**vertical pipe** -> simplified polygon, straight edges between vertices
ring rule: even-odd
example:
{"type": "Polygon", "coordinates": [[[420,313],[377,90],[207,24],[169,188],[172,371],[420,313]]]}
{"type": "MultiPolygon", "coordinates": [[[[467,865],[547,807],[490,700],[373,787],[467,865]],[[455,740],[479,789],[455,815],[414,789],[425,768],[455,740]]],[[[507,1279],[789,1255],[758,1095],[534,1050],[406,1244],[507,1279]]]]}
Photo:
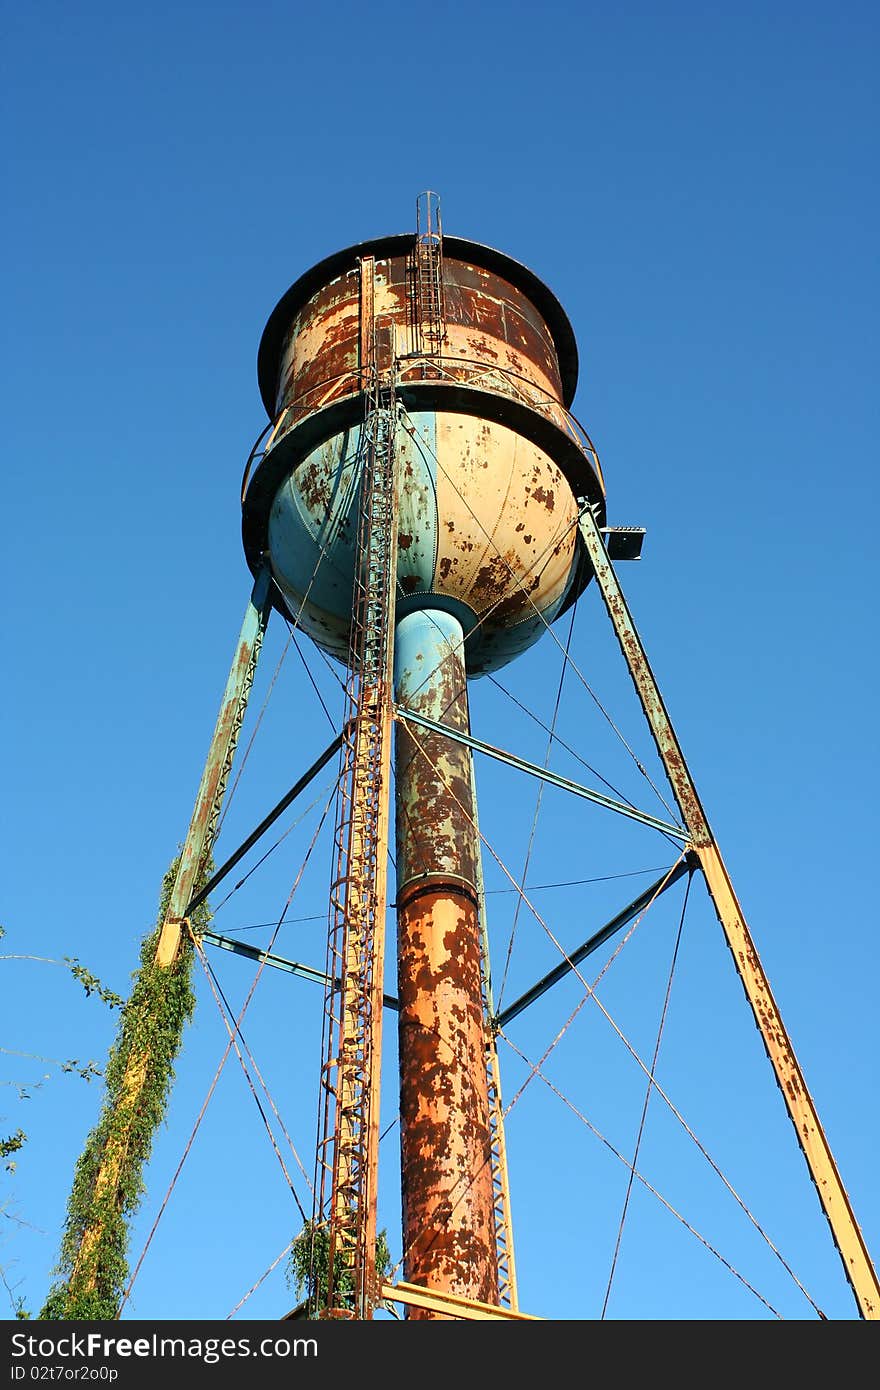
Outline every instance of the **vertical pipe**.
{"type": "MultiPolygon", "coordinates": [[[[471,750],[440,735],[397,723],[395,748],[399,1022],[404,1278],[411,1283],[498,1305],[498,1287],[484,1025],[481,989],[481,948],[477,890],[479,844],[473,821],[471,750]]],[[[396,698],[401,705],[466,732],[469,724],[462,626],[451,614],[433,610],[406,615],[397,625],[395,648],[396,698]]],[[[410,1317],[435,1317],[427,1310],[412,1311],[410,1317]]]]}

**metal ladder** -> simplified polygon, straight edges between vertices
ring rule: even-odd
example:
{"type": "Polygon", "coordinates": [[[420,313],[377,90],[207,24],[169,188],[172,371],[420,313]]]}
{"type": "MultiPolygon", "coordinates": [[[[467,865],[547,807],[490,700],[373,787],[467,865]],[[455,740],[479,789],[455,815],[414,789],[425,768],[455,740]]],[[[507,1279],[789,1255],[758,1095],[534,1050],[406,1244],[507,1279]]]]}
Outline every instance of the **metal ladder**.
{"type": "Polygon", "coordinates": [[[362,434],[359,528],[340,778],[335,827],[335,873],[331,889],[324,1033],[325,1050],[321,1076],[323,1131],[318,1147],[319,1170],[318,1224],[329,1232],[326,1308],[331,1317],[370,1318],[377,1299],[375,1264],[379,1072],[381,1056],[381,1006],[384,957],[391,729],[391,675],[394,581],[396,570],[395,468],[396,405],[393,376],[382,382],[374,369],[362,434]]]}
{"type": "Polygon", "coordinates": [[[414,315],[418,341],[418,351],[428,356],[441,353],[445,334],[442,267],[442,231],[439,196],[431,191],[426,191],[417,197],[417,225],[414,263],[415,311],[414,315]]]}
{"type": "Polygon", "coordinates": [[[518,1302],[508,1170],[505,1141],[500,1071],[496,1037],[495,1008],[492,988],[486,899],[482,863],[481,840],[477,809],[478,803],[473,760],[471,755],[470,764],[471,788],[474,817],[473,825],[477,846],[475,886],[477,890],[480,923],[481,993],[485,1034],[485,1056],[488,1102],[489,1158],[491,1173],[499,1306],[517,1313],[518,1302]]]}
{"type": "Polygon", "coordinates": [[[491,1167],[498,1281],[499,1304],[514,1311],[518,1311],[518,1301],[512,1233],[510,1221],[510,1198],[503,1121],[502,1097],[500,1087],[500,1071],[495,1038],[491,1035],[487,1040],[486,1052],[489,1108],[490,1163],[491,1167]]]}

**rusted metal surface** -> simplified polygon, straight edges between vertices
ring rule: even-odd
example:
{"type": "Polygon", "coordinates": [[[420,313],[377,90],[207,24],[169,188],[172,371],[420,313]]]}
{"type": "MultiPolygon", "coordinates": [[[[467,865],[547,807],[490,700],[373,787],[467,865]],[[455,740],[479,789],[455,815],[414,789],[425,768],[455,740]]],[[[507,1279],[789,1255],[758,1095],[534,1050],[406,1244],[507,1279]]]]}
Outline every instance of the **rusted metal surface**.
{"type": "Polygon", "coordinates": [[[498,1291],[490,1157],[489,1113],[485,1068],[477,910],[461,887],[451,886],[416,895],[398,907],[398,972],[404,1268],[409,1281],[486,1301],[497,1301],[498,1291]]]}
{"type": "MultiPolygon", "coordinates": [[[[401,613],[442,595],[471,633],[466,653],[470,671],[478,671],[506,661],[507,633],[514,651],[534,640],[555,616],[577,578],[579,562],[578,512],[573,493],[554,461],[544,451],[505,425],[461,413],[403,412],[398,426],[399,494],[398,583],[401,613]]],[[[309,452],[276,493],[269,520],[268,537],[275,577],[292,616],[319,644],[343,660],[348,648],[362,433],[357,426],[309,452]]]]}
{"type": "Polygon", "coordinates": [[[292,324],[281,362],[276,411],[321,384],[335,379],[343,373],[359,371],[360,313],[360,277],[354,265],[346,275],[321,289],[308,304],[303,307],[292,324]]]}
{"type": "Polygon", "coordinates": [[[339,792],[335,830],[336,872],[332,883],[322,1079],[323,1132],[319,1140],[319,1220],[328,1227],[327,1316],[371,1318],[377,1298],[375,1258],[378,1168],[379,1108],[391,753],[391,712],[396,538],[394,385],[375,378],[366,425],[368,445],[363,463],[358,520],[357,556],[339,792]]]}
{"type": "MultiPolygon", "coordinates": [[[[551,373],[559,381],[558,396],[569,407],[575,395],[578,371],[577,347],[571,325],[558,300],[545,283],[522,264],[494,248],[443,233],[443,258],[450,268],[443,278],[443,294],[455,295],[459,287],[471,301],[448,316],[455,322],[477,330],[501,316],[493,301],[503,309],[506,336],[514,351],[522,351],[530,331],[542,345],[534,353],[535,362],[555,363],[551,373]]],[[[408,270],[416,238],[403,234],[382,237],[336,252],[308,270],[293,284],[274,308],[262,337],[258,355],[258,375],[261,395],[270,419],[278,412],[279,389],[289,373],[290,361],[285,359],[293,327],[309,304],[323,293],[325,305],[342,304],[353,288],[348,278],[354,276],[359,259],[372,255],[403,311],[413,284],[408,270]]]]}
{"type": "MultiPolygon", "coordinates": [[[[470,750],[442,734],[428,731],[415,737],[398,723],[396,730],[397,832],[397,903],[438,878],[445,883],[451,875],[475,899],[477,847],[473,830],[460,808],[472,806],[470,750]]],[[[468,711],[462,630],[455,616],[441,611],[423,611],[399,619],[395,639],[395,692],[398,704],[464,733],[468,731],[468,711]]]]}
{"type": "Polygon", "coordinates": [[[353,566],[351,467],[358,454],[365,388],[371,369],[394,373],[403,429],[410,430],[412,446],[402,439],[402,510],[399,583],[405,612],[419,605],[419,595],[441,595],[472,635],[465,653],[471,675],[494,670],[528,647],[581,590],[586,574],[576,515],[586,499],[604,506],[604,487],[594,447],[568,410],[577,373],[577,353],[569,323],[556,299],[529,270],[490,248],[442,235],[432,220],[430,234],[378,239],[329,258],[302,277],[275,308],[264,333],[259,358],[261,392],[273,419],[270,439],[251,453],[242,490],[245,552],[252,569],[267,550],[279,588],[274,601],[331,654],[346,659],[353,566]]]}
{"type": "Polygon", "coordinates": [[[360,378],[359,383],[361,391],[368,391],[375,364],[375,312],[374,308],[375,294],[375,261],[373,257],[367,256],[360,261],[360,280],[359,330],[360,334],[359,355],[360,378]]]}
{"type": "MultiPolygon", "coordinates": [[[[410,320],[413,333],[413,350],[422,351],[432,356],[441,352],[446,335],[445,324],[442,230],[439,197],[429,190],[417,198],[417,227],[411,269],[412,298],[410,320]]],[[[426,364],[423,376],[434,376],[433,365],[426,364]]]]}
{"type": "MultiPolygon", "coordinates": [[[[472,777],[469,751],[444,737],[428,733],[420,740],[398,724],[396,741],[398,970],[404,1268],[406,1280],[437,1290],[489,1303],[499,1302],[482,990],[480,925],[477,904],[477,839],[466,808],[472,807],[472,777]]],[[[467,699],[460,624],[448,613],[428,612],[406,616],[398,626],[395,681],[397,693],[408,705],[432,711],[454,727],[468,727],[467,699]]],[[[429,1309],[413,1309],[411,1317],[434,1317],[429,1309]]]]}
{"type": "MultiPolygon", "coordinates": [[[[365,307],[377,318],[394,324],[401,354],[400,381],[422,378],[422,363],[406,359],[423,351],[423,306],[414,311],[406,254],[393,259],[375,261],[374,299],[364,300],[361,276],[356,265],[315,292],[298,310],[288,331],[280,359],[273,413],[290,410],[288,428],[332,393],[331,399],[360,390],[365,307]]],[[[471,380],[474,371],[491,371],[491,389],[514,395],[527,388],[562,408],[562,381],[553,337],[543,317],[520,289],[498,274],[444,254],[442,278],[443,302],[442,357],[444,369],[450,380],[471,380]]]]}
{"type": "Polygon", "coordinates": [[[653,816],[629,804],[614,799],[543,767],[520,758],[516,755],[475,738],[466,732],[438,722],[417,711],[410,710],[398,705],[395,711],[396,718],[439,734],[445,734],[449,739],[527,773],[539,779],[622,815],[642,823],[689,844],[692,836],[681,827],[653,816]]]}
{"type": "Polygon", "coordinates": [[[445,414],[437,419],[436,486],[438,525],[438,557],[434,587],[464,602],[479,617],[492,608],[493,625],[508,625],[551,606],[561,598],[569,582],[577,546],[575,501],[553,462],[537,448],[504,427],[473,417],[445,414]]]}
{"type": "MultiPolygon", "coordinates": [[[[482,868],[482,853],[476,855],[477,879],[476,885],[480,928],[482,1003],[486,1048],[485,1053],[489,1115],[490,1166],[493,1196],[493,1211],[499,1305],[515,1312],[518,1308],[518,1295],[509,1176],[506,1145],[501,1077],[496,1034],[493,1024],[496,1012],[493,993],[485,886],[482,868]]],[[[471,758],[471,788],[475,841],[480,852],[481,840],[473,762],[471,758]]]]}
{"type": "MultiPolygon", "coordinates": [[[[423,382],[428,367],[431,378],[442,386],[464,386],[474,392],[487,391],[520,402],[562,431],[583,453],[604,497],[604,485],[599,458],[586,430],[547,386],[502,365],[462,356],[453,358],[441,353],[407,353],[407,360],[396,357],[398,381],[406,385],[423,382]]],[[[335,403],[352,402],[363,389],[364,374],[360,367],[348,367],[328,379],[320,379],[286,400],[261,433],[248,458],[241,491],[242,503],[247,495],[251,477],[274,444],[316,413],[335,403]]],[[[393,320],[385,318],[377,327],[377,349],[374,359],[383,372],[391,365],[390,330],[393,320]]],[[[362,350],[367,331],[362,317],[360,331],[360,344],[362,350]]],[[[450,392],[449,408],[454,409],[453,396],[450,392]]]]}
{"type": "Polygon", "coordinates": [[[873,1320],[880,1318],[880,1284],[845,1189],[748,928],[642,644],[593,515],[588,509],[581,518],[581,528],[599,587],[700,865],[715,909],[766,1050],[862,1317],[873,1320]]]}
{"type": "MultiPolygon", "coordinates": [[[[487,1038],[486,1061],[489,1114],[490,1165],[492,1178],[494,1233],[495,1237],[498,1297],[499,1304],[514,1311],[518,1309],[518,1291],[512,1221],[512,1210],[505,1133],[500,1064],[495,1036],[489,1031],[487,1038]]],[[[490,1018],[493,1011],[491,999],[484,999],[484,1018],[490,1018]]]]}

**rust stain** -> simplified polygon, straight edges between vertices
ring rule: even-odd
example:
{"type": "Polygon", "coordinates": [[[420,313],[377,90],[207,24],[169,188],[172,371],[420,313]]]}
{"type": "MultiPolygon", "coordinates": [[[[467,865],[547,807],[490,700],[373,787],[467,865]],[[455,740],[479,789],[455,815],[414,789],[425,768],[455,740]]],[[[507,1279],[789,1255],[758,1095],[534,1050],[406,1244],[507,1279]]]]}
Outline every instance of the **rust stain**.
{"type": "Polygon", "coordinates": [[[327,474],[316,459],[312,458],[297,473],[297,487],[309,510],[316,514],[325,513],[329,508],[331,498],[330,493],[330,486],[327,474]]]}
{"type": "Polygon", "coordinates": [[[556,498],[554,489],[540,485],[532,488],[531,495],[536,502],[544,505],[549,512],[553,512],[556,505],[556,498]]]}
{"type": "MultiPolygon", "coordinates": [[[[475,885],[479,850],[474,829],[470,753],[460,744],[420,729],[417,742],[406,725],[398,724],[396,741],[399,1040],[403,1237],[406,1279],[435,1289],[489,1302],[499,1300],[491,1165],[486,1162],[490,1139],[481,978],[480,928],[475,885]]],[[[406,703],[455,728],[468,728],[467,688],[461,655],[452,648],[426,683],[415,682],[406,703]]],[[[431,1319],[429,1310],[411,1310],[410,1316],[431,1319]]]]}
{"type": "MultiPolygon", "coordinates": [[[[480,988],[479,927],[475,905],[463,894],[441,887],[410,902],[398,914],[400,1019],[401,1142],[405,1278],[429,1287],[484,1301],[497,1302],[497,1273],[489,1144],[488,1105],[480,988]]],[[[411,1311],[410,1316],[432,1317],[431,1313],[411,1311]]]]}
{"type": "Polygon", "coordinates": [[[548,511],[552,513],[555,507],[555,493],[550,489],[546,489],[542,487],[535,487],[531,495],[535,501],[543,504],[548,511]]]}
{"type": "Polygon", "coordinates": [[[520,558],[514,551],[503,555],[493,555],[479,568],[473,582],[473,586],[476,591],[490,595],[496,594],[501,595],[512,583],[512,574],[516,575],[520,567],[520,558]]]}
{"type": "MultiPolygon", "coordinates": [[[[533,384],[551,404],[561,405],[561,378],[552,335],[540,312],[525,293],[496,272],[484,270],[448,254],[444,259],[444,282],[446,289],[446,331],[444,372],[472,384],[475,369],[484,369],[483,386],[501,394],[518,395],[522,381],[533,384]],[[462,359],[460,370],[456,371],[455,359],[462,359]],[[516,378],[505,380],[506,371],[516,378]]],[[[356,264],[317,290],[298,312],[285,335],[279,367],[279,408],[303,401],[306,413],[318,405],[329,386],[338,378],[351,374],[339,394],[351,395],[359,390],[360,326],[360,274],[356,264]]],[[[386,328],[395,323],[399,342],[405,347],[410,332],[412,307],[407,254],[376,262],[375,310],[386,328]]],[[[404,366],[404,376],[424,377],[425,365],[404,366]]]]}
{"type": "Polygon", "coordinates": [[[474,354],[477,358],[498,361],[500,354],[498,348],[492,346],[485,334],[478,336],[472,336],[469,340],[468,345],[472,354],[474,354]]]}

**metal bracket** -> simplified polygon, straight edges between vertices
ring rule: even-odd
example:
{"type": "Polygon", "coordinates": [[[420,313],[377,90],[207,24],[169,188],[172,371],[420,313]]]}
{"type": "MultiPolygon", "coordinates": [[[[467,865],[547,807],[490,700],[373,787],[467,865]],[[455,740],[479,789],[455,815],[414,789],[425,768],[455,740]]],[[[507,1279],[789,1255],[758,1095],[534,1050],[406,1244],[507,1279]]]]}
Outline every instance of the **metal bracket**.
{"type": "Polygon", "coordinates": [[[628,526],[607,526],[599,528],[604,540],[609,558],[613,560],[637,560],[641,558],[642,547],[646,531],[644,527],[628,526]]]}

